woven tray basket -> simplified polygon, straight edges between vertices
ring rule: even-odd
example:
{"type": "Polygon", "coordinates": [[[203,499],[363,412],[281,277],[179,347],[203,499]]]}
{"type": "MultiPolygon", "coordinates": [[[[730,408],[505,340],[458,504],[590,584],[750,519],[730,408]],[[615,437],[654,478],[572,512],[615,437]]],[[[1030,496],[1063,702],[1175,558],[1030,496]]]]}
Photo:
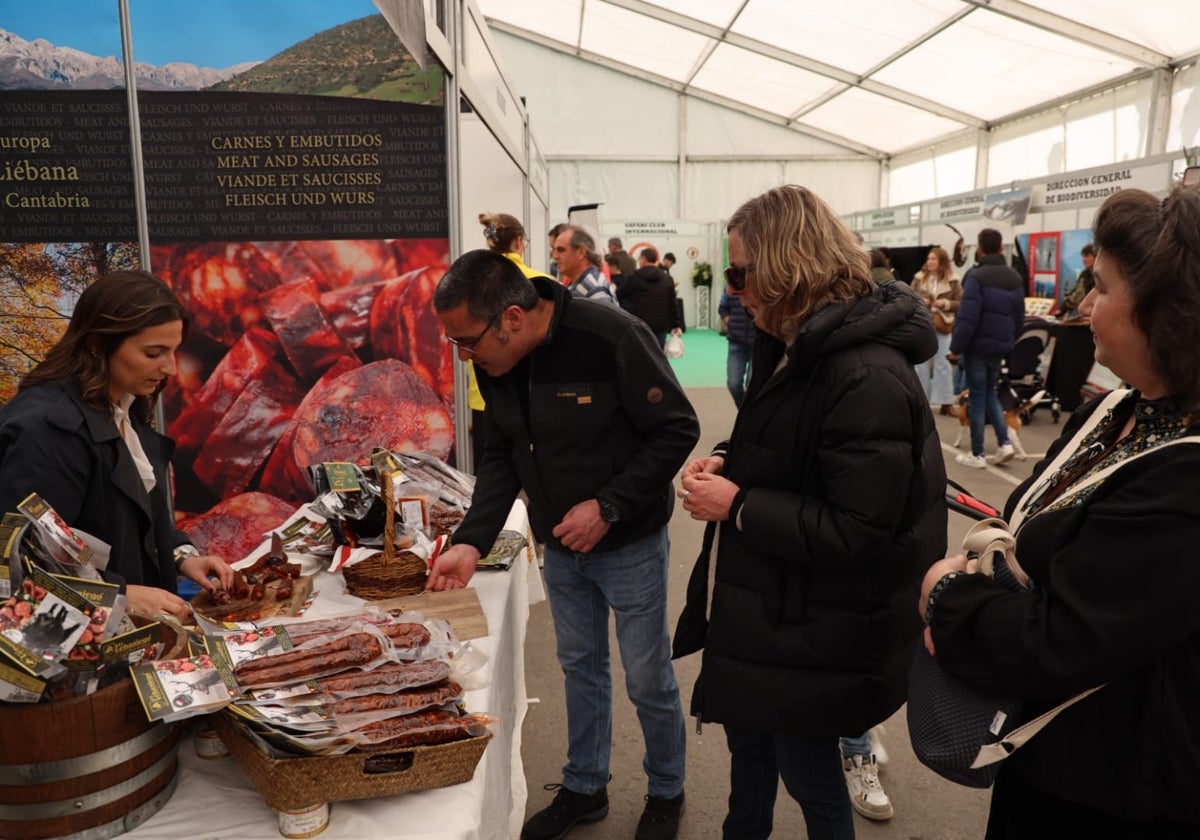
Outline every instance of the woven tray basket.
{"type": "Polygon", "coordinates": [[[427,577],[427,566],[425,560],[408,551],[395,552],[395,506],[392,491],[391,474],[385,471],[380,476],[381,495],[385,508],[385,525],[382,551],[342,570],[348,593],[366,600],[380,600],[423,592],[427,577]]]}
{"type": "Polygon", "coordinates": [[[469,781],[491,737],[490,733],[463,740],[430,746],[406,748],[392,752],[350,753],[334,756],[293,757],[276,759],[269,756],[236,724],[230,721],[225,713],[213,715],[213,723],[224,742],[240,762],[247,776],[259,791],[268,806],[277,811],[296,811],[324,803],[381,797],[455,785],[469,781]]]}

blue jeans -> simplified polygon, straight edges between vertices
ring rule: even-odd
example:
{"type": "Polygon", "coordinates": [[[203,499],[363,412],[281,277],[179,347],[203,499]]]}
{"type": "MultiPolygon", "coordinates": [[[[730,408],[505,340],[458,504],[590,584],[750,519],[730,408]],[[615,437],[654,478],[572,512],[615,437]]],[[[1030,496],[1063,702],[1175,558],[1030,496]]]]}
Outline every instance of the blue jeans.
{"type": "Polygon", "coordinates": [[[861,756],[865,758],[872,754],[870,741],[869,730],[861,735],[856,737],[848,737],[844,736],[840,738],[840,747],[843,756],[848,758],[855,755],[861,756]]]}
{"type": "Polygon", "coordinates": [[[672,798],[682,791],[685,777],[686,733],[680,696],[670,657],[670,638],[667,621],[668,530],[665,525],[656,533],[610,552],[575,553],[546,544],[544,572],[557,641],[557,655],[564,674],[568,725],[567,762],[563,768],[563,785],[575,793],[592,794],[607,785],[612,743],[612,685],[609,646],[609,611],[615,615],[617,640],[626,676],[626,691],[637,710],[646,750],[643,760],[650,796],[672,798]]]}
{"type": "Polygon", "coordinates": [[[753,731],[724,726],[731,755],[731,789],[729,799],[729,812],[723,824],[723,840],[758,840],[767,838],[771,835],[778,782],[781,778],[788,792],[801,805],[809,840],[854,840],[853,814],[843,771],[838,737],[810,737],[753,731]]]}
{"type": "Polygon", "coordinates": [[[969,393],[968,414],[971,437],[972,454],[980,456],[984,454],[984,439],[986,422],[990,422],[996,432],[998,444],[1002,446],[1009,443],[1004,414],[997,395],[997,383],[1002,359],[998,356],[982,356],[978,354],[972,354],[965,359],[967,382],[969,393]]]}
{"type": "Polygon", "coordinates": [[[953,370],[947,358],[949,351],[951,338],[949,334],[937,333],[937,351],[930,359],[916,366],[916,371],[927,400],[934,406],[950,405],[959,391],[954,391],[953,380],[953,370]]]}
{"type": "Polygon", "coordinates": [[[728,345],[727,368],[727,386],[737,407],[740,408],[745,396],[746,388],[750,373],[753,345],[729,340],[728,345]]]}
{"type": "Polygon", "coordinates": [[[957,364],[953,366],[953,390],[956,397],[967,389],[966,372],[966,356],[961,353],[957,364]]]}

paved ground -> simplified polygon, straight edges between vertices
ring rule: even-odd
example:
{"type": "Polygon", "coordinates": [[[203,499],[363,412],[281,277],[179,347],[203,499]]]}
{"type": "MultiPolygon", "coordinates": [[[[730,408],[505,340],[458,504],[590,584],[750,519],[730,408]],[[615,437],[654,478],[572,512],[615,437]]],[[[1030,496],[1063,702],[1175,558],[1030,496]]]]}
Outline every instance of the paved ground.
{"type": "MultiPolygon", "coordinates": [[[[953,785],[920,766],[910,750],[903,709],[885,723],[885,743],[891,758],[880,776],[897,812],[892,821],[872,822],[856,817],[858,836],[872,840],[956,840],[983,836],[990,793],[953,785]]],[[[554,794],[543,790],[543,784],[560,781],[560,769],[565,757],[565,718],[561,674],[554,656],[553,628],[547,603],[533,606],[527,640],[526,663],[530,706],[524,727],[522,752],[529,791],[527,815],[547,805],[554,794]]],[[[633,708],[623,693],[623,674],[619,669],[614,638],[614,743],[609,816],[603,822],[573,830],[571,840],[602,840],[632,837],[643,805],[645,778],[641,768],[642,742],[633,708]]],[[[689,717],[687,804],[680,835],[685,840],[719,837],[728,790],[728,756],[721,727],[707,724],[698,736],[689,717]]],[[[1000,506],[1016,483],[1030,473],[1036,458],[978,471],[954,464],[955,451],[949,447],[958,432],[958,419],[940,416],[937,420],[946,455],[948,476],[984,500],[1000,506]]],[[[678,507],[671,523],[670,615],[672,626],[682,607],[688,574],[699,549],[703,528],[678,507]]],[[[734,419],[734,405],[724,388],[693,388],[688,391],[701,420],[702,436],[696,454],[707,454],[714,443],[726,437],[734,419]]],[[[1062,427],[1052,423],[1048,412],[1039,412],[1020,437],[1032,457],[1044,452],[1062,427]]],[[[775,838],[805,837],[800,808],[781,790],[777,808],[775,838]]],[[[699,665],[698,654],[675,663],[686,712],[699,665]]],[[[949,545],[958,546],[970,521],[952,512],[948,532],[949,545]]],[[[988,431],[988,450],[996,446],[992,431],[988,431]]]]}

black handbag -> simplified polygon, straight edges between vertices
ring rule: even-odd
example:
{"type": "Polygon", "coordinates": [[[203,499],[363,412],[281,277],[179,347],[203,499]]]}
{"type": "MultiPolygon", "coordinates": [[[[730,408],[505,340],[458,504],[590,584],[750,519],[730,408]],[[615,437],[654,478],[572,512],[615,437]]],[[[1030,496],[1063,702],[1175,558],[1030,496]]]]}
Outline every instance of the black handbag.
{"type": "MultiPolygon", "coordinates": [[[[992,784],[1004,759],[1025,744],[1060,713],[1104,686],[1096,686],[1080,693],[1036,717],[1026,721],[1023,700],[983,695],[944,671],[922,644],[917,650],[910,671],[907,717],[913,751],[923,764],[945,778],[967,786],[987,787],[992,784]]],[[[1014,509],[1011,531],[1003,520],[991,519],[975,524],[962,541],[966,552],[978,552],[978,572],[992,576],[999,584],[1015,591],[1026,591],[1031,583],[1015,558],[1015,533],[1025,520],[1024,511],[1058,477],[1059,470],[1079,451],[1085,438],[1117,404],[1129,394],[1128,389],[1111,391],[1038,479],[1031,483],[1014,509]]],[[[1200,436],[1185,436],[1149,447],[1117,463],[1078,478],[1057,498],[1064,499],[1100,482],[1135,459],[1166,445],[1200,444],[1200,436]]]]}
{"type": "MultiPolygon", "coordinates": [[[[991,785],[999,771],[1001,761],[1031,738],[1062,711],[1102,687],[1098,686],[1076,695],[1053,709],[1029,721],[1024,720],[1025,701],[1019,699],[989,696],[974,689],[944,671],[923,645],[919,645],[910,668],[907,716],[911,744],[919,761],[946,779],[967,786],[985,788],[991,785]]],[[[1030,581],[1015,559],[1015,539],[1001,519],[986,519],[974,525],[964,538],[963,547],[966,552],[978,555],[979,572],[992,577],[997,583],[1013,591],[1029,591],[1030,581]]]]}

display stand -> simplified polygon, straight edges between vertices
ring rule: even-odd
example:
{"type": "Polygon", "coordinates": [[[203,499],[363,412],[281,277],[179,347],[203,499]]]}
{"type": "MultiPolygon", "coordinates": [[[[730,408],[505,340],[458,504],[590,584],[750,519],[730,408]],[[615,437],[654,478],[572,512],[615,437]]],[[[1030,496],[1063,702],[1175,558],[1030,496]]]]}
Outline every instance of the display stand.
{"type": "MultiPolygon", "coordinates": [[[[331,803],[329,825],[320,835],[323,840],[396,840],[437,837],[441,840],[508,840],[519,835],[524,816],[527,793],[521,756],[521,730],[527,707],[524,658],[525,635],[530,601],[542,592],[538,567],[526,558],[504,571],[481,571],[474,575],[469,585],[476,590],[487,621],[489,636],[471,641],[472,647],[487,657],[485,688],[466,692],[466,708],[483,712],[497,720],[491,727],[493,735],[471,780],[458,785],[383,798],[331,803]]],[[[190,742],[181,745],[177,791],[165,808],[125,836],[133,840],[157,840],[180,837],[236,837],[240,840],[279,840],[277,814],[267,806],[232,756],[215,760],[199,759],[190,742]]],[[[339,614],[361,602],[344,592],[340,575],[321,572],[315,581],[316,600],[305,616],[315,618],[339,614]]],[[[509,520],[528,532],[528,520],[522,502],[517,501],[509,520]]]]}

